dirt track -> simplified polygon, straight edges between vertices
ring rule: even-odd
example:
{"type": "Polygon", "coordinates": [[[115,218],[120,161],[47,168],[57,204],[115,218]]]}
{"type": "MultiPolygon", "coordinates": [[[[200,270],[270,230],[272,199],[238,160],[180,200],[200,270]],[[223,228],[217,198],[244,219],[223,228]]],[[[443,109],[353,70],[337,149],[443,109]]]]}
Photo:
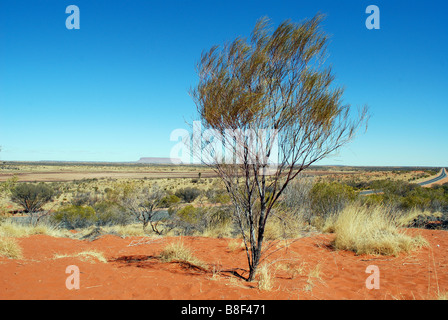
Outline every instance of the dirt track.
{"type": "MultiPolygon", "coordinates": [[[[0,173],[0,182],[6,181],[16,175],[19,182],[62,182],[86,179],[105,179],[109,178],[114,179],[143,179],[184,178],[198,178],[198,173],[201,172],[201,178],[206,178],[217,177],[216,173],[209,169],[205,169],[200,171],[47,171],[35,171],[12,173],[0,173]]],[[[307,172],[311,175],[315,176],[319,175],[338,174],[351,174],[351,173],[344,172],[312,171],[307,172]]]]}
{"type": "MultiPolygon", "coordinates": [[[[124,172],[110,171],[95,172],[87,171],[73,171],[69,172],[27,172],[15,174],[18,178],[18,181],[23,182],[52,182],[63,181],[61,182],[86,179],[105,179],[109,178],[114,179],[133,179],[156,178],[198,178],[198,172],[182,172],[168,171],[164,172],[160,171],[122,171],[124,172]]],[[[5,181],[15,175],[9,172],[8,174],[0,174],[0,181],[5,181]]],[[[205,178],[217,176],[212,172],[202,172],[201,177],[205,178]]]]}

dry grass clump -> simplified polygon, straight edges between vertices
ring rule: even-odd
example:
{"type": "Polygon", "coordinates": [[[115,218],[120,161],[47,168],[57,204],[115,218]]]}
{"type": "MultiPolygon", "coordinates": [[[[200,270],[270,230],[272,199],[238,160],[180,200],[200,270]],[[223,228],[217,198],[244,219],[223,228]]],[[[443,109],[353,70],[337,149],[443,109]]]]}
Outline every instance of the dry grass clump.
{"type": "Polygon", "coordinates": [[[200,235],[200,236],[214,238],[226,238],[231,237],[232,233],[232,227],[229,223],[224,225],[220,225],[212,227],[206,228],[200,235]]]}
{"type": "Polygon", "coordinates": [[[305,224],[301,216],[295,215],[289,212],[277,210],[274,215],[267,222],[265,228],[264,239],[269,240],[288,239],[301,237],[301,231],[303,231],[305,227],[305,224]]]}
{"type": "Polygon", "coordinates": [[[163,262],[184,262],[188,264],[202,268],[205,268],[205,263],[196,258],[191,251],[191,250],[184,246],[184,244],[180,241],[174,242],[167,245],[162,251],[159,255],[160,260],[163,262]]]}
{"type": "Polygon", "coordinates": [[[245,249],[245,245],[243,240],[241,239],[233,239],[229,241],[228,242],[228,248],[230,252],[234,252],[243,250],[245,249]]]}
{"type": "Polygon", "coordinates": [[[262,264],[264,265],[259,266],[257,270],[258,284],[258,288],[263,291],[268,291],[272,290],[273,286],[273,276],[267,264],[262,264]]]}
{"type": "Polygon", "coordinates": [[[306,283],[307,283],[303,289],[305,291],[312,291],[315,285],[316,285],[315,280],[317,280],[322,281],[321,274],[322,276],[321,266],[322,265],[318,264],[314,266],[314,268],[309,271],[308,277],[306,283]]]}
{"type": "Polygon", "coordinates": [[[288,263],[281,263],[276,266],[277,270],[283,271],[287,273],[290,278],[291,279],[295,279],[296,276],[303,276],[305,273],[305,262],[301,262],[300,264],[296,262],[288,263]]]}
{"type": "Polygon", "coordinates": [[[393,215],[391,211],[382,206],[367,207],[357,204],[353,204],[342,210],[334,221],[333,227],[336,234],[333,244],[336,249],[347,250],[353,251],[357,254],[390,255],[397,255],[402,252],[408,252],[428,245],[427,241],[421,236],[412,237],[406,234],[399,228],[401,224],[393,215]]]}
{"type": "Polygon", "coordinates": [[[446,292],[439,292],[437,296],[437,300],[448,300],[448,291],[444,291],[446,292]]]}
{"type": "Polygon", "coordinates": [[[36,226],[28,225],[23,225],[19,224],[9,221],[4,221],[0,226],[0,236],[7,237],[18,238],[23,237],[27,237],[33,235],[46,235],[54,237],[70,237],[73,235],[67,230],[61,229],[51,226],[43,224],[40,224],[36,226]]]}
{"type": "Polygon", "coordinates": [[[93,263],[99,262],[103,263],[107,263],[107,259],[105,258],[103,253],[96,251],[84,251],[74,254],[55,254],[53,258],[53,259],[70,258],[78,258],[82,261],[93,263]]]}
{"type": "Polygon", "coordinates": [[[19,246],[15,240],[16,239],[9,238],[5,238],[1,237],[0,240],[0,256],[6,257],[12,259],[21,259],[23,256],[21,247],[19,246]]]}
{"type": "Polygon", "coordinates": [[[278,219],[273,220],[271,219],[266,223],[264,237],[266,241],[273,240],[281,239],[285,238],[284,227],[278,219]]]}
{"type": "Polygon", "coordinates": [[[124,238],[127,237],[134,237],[145,236],[147,235],[143,229],[141,224],[130,224],[128,225],[119,225],[107,226],[103,227],[104,232],[106,233],[115,234],[119,236],[124,238]]]}

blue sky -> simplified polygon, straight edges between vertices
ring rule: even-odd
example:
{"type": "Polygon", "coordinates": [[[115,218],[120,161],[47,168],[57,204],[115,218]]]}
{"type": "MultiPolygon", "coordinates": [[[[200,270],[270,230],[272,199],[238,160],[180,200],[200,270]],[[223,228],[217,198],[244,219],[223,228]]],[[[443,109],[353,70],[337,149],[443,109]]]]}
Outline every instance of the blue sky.
{"type": "Polygon", "coordinates": [[[228,1],[78,0],[1,0],[0,5],[0,130],[1,160],[135,161],[142,157],[168,157],[175,142],[169,141],[170,133],[177,128],[189,129],[185,122],[195,118],[196,107],[187,90],[198,81],[195,66],[202,51],[240,36],[248,36],[257,20],[264,15],[270,17],[275,25],[287,19],[297,22],[321,12],[328,15],[322,27],[331,37],[328,62],[332,64],[337,83],[346,86],[344,101],[356,108],[368,104],[371,116],[367,133],[360,133],[354,141],[320,164],[391,166],[448,166],[448,151],[446,147],[448,110],[448,27],[446,20],[448,5],[445,1],[352,0],[330,1],[228,1]],[[365,25],[367,5],[378,5],[380,12],[380,30],[368,30],[365,25]],[[65,10],[68,5],[77,5],[80,10],[80,30],[67,30],[65,23],[67,16],[65,10]]]}

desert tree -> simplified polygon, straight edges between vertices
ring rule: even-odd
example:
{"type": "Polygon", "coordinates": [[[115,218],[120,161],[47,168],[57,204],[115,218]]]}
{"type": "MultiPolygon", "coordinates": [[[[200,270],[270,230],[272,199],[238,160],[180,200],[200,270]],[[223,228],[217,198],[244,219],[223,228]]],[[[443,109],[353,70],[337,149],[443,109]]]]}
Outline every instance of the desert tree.
{"type": "Polygon", "coordinates": [[[42,183],[36,184],[21,183],[14,187],[11,191],[11,200],[16,203],[23,207],[27,213],[32,213],[40,211],[44,205],[52,200],[54,194],[54,190],[50,187],[42,183]]]}
{"type": "Polygon", "coordinates": [[[37,224],[42,218],[50,214],[51,210],[43,210],[44,205],[48,203],[53,200],[54,193],[54,189],[47,185],[43,183],[36,184],[26,183],[20,183],[11,189],[11,193],[10,197],[11,201],[23,207],[26,213],[28,213],[31,218],[31,223],[37,224]]]}
{"type": "Polygon", "coordinates": [[[334,84],[335,76],[325,60],[327,53],[328,37],[320,26],[324,15],[317,15],[300,23],[286,21],[272,29],[268,18],[259,19],[249,38],[238,38],[221,46],[213,46],[210,50],[203,52],[197,66],[199,82],[189,91],[197,107],[199,119],[193,123],[193,138],[189,140],[194,158],[213,168],[222,180],[232,200],[235,217],[245,244],[249,270],[247,281],[253,281],[257,268],[265,257],[266,250],[263,246],[266,223],[275,210],[277,203],[288,184],[310,165],[326,157],[351,140],[360,127],[367,124],[367,108],[363,107],[356,116],[351,113],[351,106],[343,103],[343,88],[334,84]]]}
{"type": "Polygon", "coordinates": [[[158,228],[158,222],[154,218],[157,213],[156,209],[161,205],[163,200],[166,195],[166,192],[156,184],[149,188],[147,187],[135,189],[130,192],[128,192],[123,196],[119,202],[124,208],[140,222],[142,223],[143,231],[145,231],[149,223],[153,231],[158,234],[162,234],[158,228]]]}

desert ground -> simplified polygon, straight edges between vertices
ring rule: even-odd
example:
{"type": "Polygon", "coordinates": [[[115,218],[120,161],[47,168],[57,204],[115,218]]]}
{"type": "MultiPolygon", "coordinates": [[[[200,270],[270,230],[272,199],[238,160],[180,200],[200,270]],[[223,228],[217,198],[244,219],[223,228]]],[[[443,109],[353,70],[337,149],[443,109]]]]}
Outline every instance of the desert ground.
{"type": "Polygon", "coordinates": [[[92,299],[211,300],[252,300],[273,299],[290,300],[321,299],[340,300],[389,299],[394,300],[437,299],[445,297],[448,286],[448,235],[446,231],[434,230],[409,230],[409,232],[422,234],[429,242],[431,246],[408,255],[382,257],[367,255],[358,256],[351,252],[331,249],[331,235],[312,235],[296,241],[270,258],[275,262],[272,268],[273,277],[272,288],[268,290],[259,289],[256,283],[248,283],[237,276],[244,275],[245,256],[243,248],[229,246],[234,239],[218,239],[199,237],[165,238],[161,239],[123,238],[107,235],[93,241],[86,241],[38,235],[17,239],[23,250],[23,258],[15,260],[0,257],[0,299],[92,299]],[[199,268],[182,262],[162,262],[157,258],[164,245],[178,241],[192,249],[197,258],[205,263],[207,267],[199,268]],[[69,276],[65,269],[72,264],[80,269],[80,289],[67,290],[66,283],[69,276]],[[380,289],[366,289],[366,281],[369,275],[365,269],[370,265],[376,265],[380,272],[380,289]],[[91,251],[102,253],[106,261],[99,261],[93,255],[90,260],[77,254],[91,251]],[[132,245],[133,241],[147,244],[132,245]]]}
{"type": "MultiPolygon", "coordinates": [[[[28,234],[14,235],[12,230],[9,235],[5,226],[3,238],[11,240],[21,250],[16,256],[0,255],[0,299],[12,300],[45,299],[119,300],[128,299],[177,300],[427,300],[448,299],[448,231],[420,228],[403,228],[402,232],[407,235],[423,237],[428,244],[418,249],[396,255],[357,254],[353,251],[338,249],[332,244],[336,234],[308,228],[295,237],[266,241],[271,250],[264,263],[267,267],[265,276],[257,277],[257,281],[249,282],[242,279],[248,275],[246,253],[240,237],[197,235],[157,235],[153,233],[130,235],[102,232],[101,227],[97,237],[83,237],[85,230],[66,230],[66,235],[52,234],[36,227],[28,234]],[[161,258],[165,248],[171,244],[180,244],[195,256],[194,262],[178,259],[167,261],[161,258]],[[71,275],[68,266],[76,266],[79,270],[79,288],[70,288],[67,284],[71,275]],[[378,287],[368,288],[370,269],[374,265],[379,272],[378,287]]],[[[80,178],[86,189],[95,187],[100,190],[120,180],[156,181],[164,186],[174,185],[173,189],[187,185],[216,186],[213,172],[203,168],[142,167],[42,166],[34,166],[27,164],[8,164],[0,173],[0,181],[6,181],[15,175],[19,182],[38,181],[69,183],[80,178]],[[201,171],[200,182],[192,182],[198,175],[201,171]]],[[[370,180],[380,177],[406,181],[422,181],[437,175],[438,171],[415,168],[401,171],[393,168],[386,170],[372,170],[332,167],[311,169],[308,174],[319,180],[337,181],[370,180]]],[[[17,212],[17,206],[5,197],[2,201],[5,217],[27,214],[17,212]]],[[[70,198],[63,193],[58,199],[62,207],[70,198]]]]}

